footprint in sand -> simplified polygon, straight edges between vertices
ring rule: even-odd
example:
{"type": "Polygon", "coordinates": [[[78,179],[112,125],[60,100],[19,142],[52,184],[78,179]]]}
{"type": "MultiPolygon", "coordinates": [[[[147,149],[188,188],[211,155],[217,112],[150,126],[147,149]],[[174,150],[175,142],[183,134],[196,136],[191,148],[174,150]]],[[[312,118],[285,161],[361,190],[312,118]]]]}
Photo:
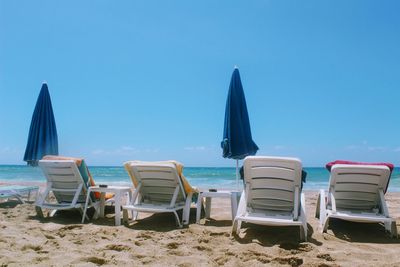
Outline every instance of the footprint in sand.
{"type": "Polygon", "coordinates": [[[214,260],[218,265],[222,265],[226,264],[229,260],[229,257],[223,256],[221,256],[214,259],[214,260]]]}
{"type": "Polygon", "coordinates": [[[59,231],[63,231],[77,229],[77,228],[80,229],[84,226],[83,225],[75,224],[76,225],[71,225],[65,226],[59,229],[59,231]]]}
{"type": "Polygon", "coordinates": [[[234,252],[230,251],[226,251],[225,254],[225,255],[230,256],[235,256],[236,254],[234,252]]]}
{"type": "Polygon", "coordinates": [[[134,254],[133,257],[138,259],[142,259],[148,257],[146,255],[138,254],[134,254]]]}
{"type": "Polygon", "coordinates": [[[212,251],[212,249],[210,247],[199,245],[192,247],[200,251],[212,251]]]}
{"type": "Polygon", "coordinates": [[[31,250],[35,251],[39,251],[43,248],[41,246],[30,244],[26,245],[24,245],[21,249],[22,251],[31,250]]]}
{"type": "Polygon", "coordinates": [[[107,261],[105,259],[93,256],[92,257],[84,258],[80,259],[83,261],[89,262],[93,263],[97,265],[103,265],[107,263],[107,261]]]}
{"type": "Polygon", "coordinates": [[[147,239],[152,239],[152,236],[149,232],[145,231],[147,232],[139,233],[137,236],[137,238],[142,238],[146,240],[147,239]]]}
{"type": "Polygon", "coordinates": [[[130,249],[131,248],[125,245],[119,244],[110,244],[105,247],[106,250],[112,250],[120,252],[123,251],[129,251],[130,249]]]}
{"type": "Polygon", "coordinates": [[[57,235],[61,238],[65,237],[66,235],[66,233],[62,232],[57,232],[56,235],[57,235]]]}
{"type": "Polygon", "coordinates": [[[271,257],[266,254],[250,250],[245,252],[244,252],[238,257],[244,262],[250,261],[252,260],[256,260],[264,264],[271,262],[271,257]]]}
{"type": "Polygon", "coordinates": [[[55,237],[51,235],[47,234],[44,234],[44,236],[48,239],[55,239],[55,237]]]}
{"type": "Polygon", "coordinates": [[[230,235],[230,233],[226,232],[212,232],[208,234],[211,236],[224,236],[229,237],[230,235]]]}
{"type": "Polygon", "coordinates": [[[46,243],[43,244],[48,245],[49,245],[54,248],[58,249],[60,248],[60,244],[55,240],[51,239],[44,242],[46,243]]]}
{"type": "Polygon", "coordinates": [[[303,264],[303,260],[302,258],[294,257],[277,257],[273,259],[274,262],[278,262],[280,264],[285,264],[289,265],[293,267],[295,267],[299,266],[303,264]]]}
{"type": "Polygon", "coordinates": [[[37,257],[33,259],[33,262],[36,263],[40,263],[44,264],[41,262],[46,261],[47,261],[51,258],[49,257],[46,256],[42,257],[37,257]]]}
{"type": "Polygon", "coordinates": [[[324,259],[327,261],[335,261],[335,259],[330,256],[332,255],[325,253],[327,254],[319,254],[318,253],[317,258],[324,259]]]}
{"type": "Polygon", "coordinates": [[[287,242],[279,245],[279,249],[280,248],[286,251],[290,251],[291,254],[297,254],[303,252],[309,252],[313,250],[313,246],[309,244],[301,244],[295,243],[287,242]]]}
{"type": "Polygon", "coordinates": [[[199,238],[198,242],[201,243],[209,243],[210,241],[210,239],[206,238],[199,238]]]}
{"type": "Polygon", "coordinates": [[[181,244],[177,242],[171,242],[167,244],[167,248],[170,249],[177,249],[181,244]]]}

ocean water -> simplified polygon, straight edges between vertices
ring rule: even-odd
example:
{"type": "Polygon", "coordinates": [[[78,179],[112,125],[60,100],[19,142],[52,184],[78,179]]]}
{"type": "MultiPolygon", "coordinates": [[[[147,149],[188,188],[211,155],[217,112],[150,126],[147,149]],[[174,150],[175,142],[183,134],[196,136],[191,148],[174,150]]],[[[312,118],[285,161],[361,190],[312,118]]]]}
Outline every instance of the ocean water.
{"type": "MultiPolygon", "coordinates": [[[[184,167],[184,174],[191,184],[199,188],[236,189],[235,168],[223,167],[219,168],[211,167],[184,167]]],[[[21,165],[0,165],[0,181],[12,183],[13,181],[18,182],[46,182],[45,178],[40,168],[21,165]]],[[[89,166],[90,171],[92,175],[97,183],[104,183],[116,185],[130,185],[131,183],[129,176],[123,167],[89,166]]],[[[307,173],[307,179],[304,185],[304,190],[310,190],[327,189],[329,178],[329,172],[324,168],[303,168],[307,173]]],[[[400,192],[400,168],[395,168],[390,181],[388,190],[392,192],[400,192]]],[[[242,181],[239,181],[240,188],[242,188],[242,181]]]]}

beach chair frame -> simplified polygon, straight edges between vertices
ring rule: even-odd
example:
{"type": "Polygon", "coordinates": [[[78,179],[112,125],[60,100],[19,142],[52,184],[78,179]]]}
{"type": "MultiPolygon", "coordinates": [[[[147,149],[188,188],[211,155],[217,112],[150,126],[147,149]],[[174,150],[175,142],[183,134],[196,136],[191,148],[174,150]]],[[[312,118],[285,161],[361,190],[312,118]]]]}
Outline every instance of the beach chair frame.
{"type": "MultiPolygon", "coordinates": [[[[85,182],[74,160],[40,160],[38,165],[40,166],[47,180],[46,187],[43,193],[39,195],[36,204],[36,211],[39,217],[43,217],[42,209],[47,209],[51,210],[50,217],[54,215],[57,210],[78,209],[83,214],[84,205],[85,205],[87,189],[90,185],[90,181],[85,182]],[[50,193],[53,193],[56,199],[56,203],[48,201],[50,193]]],[[[94,217],[97,217],[99,213],[100,201],[95,201],[93,196],[89,201],[89,207],[95,207],[95,213],[94,217]]],[[[90,219],[86,214],[86,219],[90,219]]]]}
{"type": "Polygon", "coordinates": [[[326,232],[329,226],[329,222],[331,218],[335,218],[348,221],[364,223],[380,223],[384,225],[385,229],[393,237],[397,237],[397,232],[396,221],[390,217],[384,195],[389,181],[391,172],[388,166],[366,165],[336,164],[332,166],[328,193],[321,189],[318,198],[316,212],[316,217],[319,218],[319,227],[321,232],[326,232]]]}
{"type": "Polygon", "coordinates": [[[123,220],[125,224],[128,223],[128,211],[132,211],[131,215],[133,220],[136,220],[139,212],[154,213],[174,213],[177,225],[181,227],[188,224],[189,220],[190,208],[192,193],[186,194],[180,177],[177,171],[176,166],[172,163],[130,162],[124,163],[134,175],[134,176],[137,181],[137,185],[133,193],[129,204],[123,206],[123,220]],[[177,211],[182,210],[182,220],[180,220],[177,211]]]}
{"type": "Polygon", "coordinates": [[[21,202],[23,205],[25,202],[23,198],[26,194],[27,201],[30,201],[31,193],[32,191],[36,191],[36,197],[38,196],[39,188],[38,186],[29,186],[11,185],[8,185],[0,187],[0,200],[4,200],[9,201],[9,200],[14,198],[21,202]]]}
{"type": "Polygon", "coordinates": [[[280,157],[250,156],[244,159],[244,172],[245,186],[238,205],[238,210],[233,223],[232,229],[232,233],[239,235],[242,221],[255,224],[270,226],[300,226],[300,240],[307,241],[307,225],[305,201],[304,195],[301,191],[302,176],[302,165],[300,160],[295,158],[280,157]]]}

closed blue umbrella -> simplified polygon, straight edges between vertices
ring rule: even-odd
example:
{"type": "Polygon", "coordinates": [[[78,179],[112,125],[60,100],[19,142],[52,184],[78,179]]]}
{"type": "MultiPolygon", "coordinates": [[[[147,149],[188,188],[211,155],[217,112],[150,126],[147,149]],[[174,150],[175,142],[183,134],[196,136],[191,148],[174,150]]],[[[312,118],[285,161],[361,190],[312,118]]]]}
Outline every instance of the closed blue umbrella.
{"type": "Polygon", "coordinates": [[[258,147],[252,139],[249,119],[245,97],[240,77],[239,70],[235,67],[232,75],[226,104],[225,117],[223,140],[221,144],[223,151],[223,158],[237,159],[237,179],[238,177],[238,160],[244,159],[247,155],[255,155],[258,149],[258,147]]]}
{"type": "Polygon", "coordinates": [[[55,120],[47,84],[43,83],[32,117],[24,159],[28,165],[36,166],[38,161],[45,155],[58,155],[58,140],[55,120]]]}

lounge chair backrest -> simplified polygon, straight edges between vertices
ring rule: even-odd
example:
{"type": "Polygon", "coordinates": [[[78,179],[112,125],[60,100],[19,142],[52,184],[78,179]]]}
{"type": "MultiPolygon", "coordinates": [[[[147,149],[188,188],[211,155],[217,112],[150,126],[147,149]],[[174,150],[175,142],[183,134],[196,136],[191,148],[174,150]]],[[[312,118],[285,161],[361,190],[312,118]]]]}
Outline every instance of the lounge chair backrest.
{"type": "Polygon", "coordinates": [[[379,194],[379,190],[384,191],[388,185],[390,174],[390,170],[387,166],[365,165],[352,165],[336,164],[331,168],[330,185],[329,190],[335,198],[336,206],[337,209],[355,210],[371,210],[378,207],[380,202],[379,194]]]}
{"type": "Polygon", "coordinates": [[[293,158],[267,157],[263,156],[251,156],[244,159],[244,178],[246,183],[247,207],[253,210],[253,212],[261,211],[293,212],[295,203],[300,203],[301,177],[302,167],[301,160],[293,158]],[[295,199],[295,192],[297,189],[297,199],[295,199]]]}
{"type": "Polygon", "coordinates": [[[176,203],[183,203],[186,199],[186,195],[176,168],[173,163],[161,163],[132,162],[128,165],[140,185],[139,195],[140,194],[142,198],[142,203],[161,203],[170,204],[176,190],[178,190],[176,201],[176,203]]]}
{"type": "MultiPolygon", "coordinates": [[[[40,160],[39,165],[46,177],[47,181],[51,183],[51,187],[55,189],[77,189],[81,183],[83,186],[81,191],[77,203],[84,203],[86,199],[86,190],[88,186],[82,177],[76,164],[73,160],[40,160]]],[[[53,192],[58,202],[61,203],[65,202],[69,203],[73,201],[75,193],[74,191],[62,191],[54,190],[53,192]]]]}

